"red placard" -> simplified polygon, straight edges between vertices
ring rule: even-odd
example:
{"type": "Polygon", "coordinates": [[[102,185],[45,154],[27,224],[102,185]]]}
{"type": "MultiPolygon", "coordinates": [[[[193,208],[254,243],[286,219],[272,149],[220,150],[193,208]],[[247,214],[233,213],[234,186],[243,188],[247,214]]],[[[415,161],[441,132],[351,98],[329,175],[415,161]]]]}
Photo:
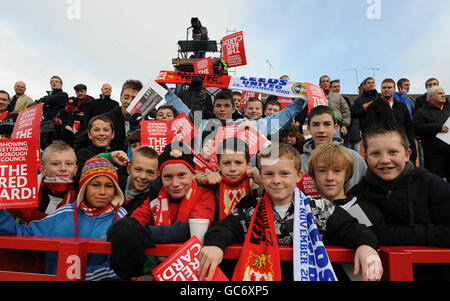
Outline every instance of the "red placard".
{"type": "Polygon", "coordinates": [[[328,101],[322,88],[319,87],[309,83],[305,83],[308,97],[308,111],[310,111],[315,107],[321,105],[328,106],[328,101]]]}
{"type": "Polygon", "coordinates": [[[285,109],[287,105],[290,105],[288,104],[292,103],[293,99],[291,98],[282,97],[278,97],[278,99],[277,99],[281,106],[281,110],[285,109]]]}
{"type": "Polygon", "coordinates": [[[160,154],[162,153],[166,145],[171,143],[174,141],[181,141],[185,144],[189,143],[193,138],[197,135],[198,131],[183,112],[172,121],[168,121],[146,120],[141,122],[141,146],[149,146],[155,150],[160,154]]]}
{"type": "Polygon", "coordinates": [[[35,141],[35,151],[37,158],[36,162],[38,170],[40,167],[40,129],[41,121],[43,110],[43,103],[35,105],[25,110],[21,111],[17,118],[13,131],[11,135],[11,139],[24,139],[33,138],[35,141]]]}
{"type": "Polygon", "coordinates": [[[307,195],[315,196],[319,196],[320,194],[318,191],[314,181],[313,180],[310,175],[306,174],[305,174],[300,181],[300,182],[297,183],[297,187],[303,192],[307,195]]]}
{"type": "MultiPolygon", "coordinates": [[[[152,271],[154,276],[157,281],[199,281],[200,276],[199,273],[199,265],[200,267],[199,255],[202,248],[202,243],[194,236],[163,262],[152,271]]],[[[219,268],[217,268],[212,281],[230,281],[219,268]]]]}
{"type": "Polygon", "coordinates": [[[255,97],[255,98],[259,98],[260,94],[255,92],[243,91],[241,95],[241,101],[240,106],[241,108],[245,108],[247,103],[249,99],[255,97]]]}
{"type": "Polygon", "coordinates": [[[194,71],[195,73],[204,74],[214,74],[212,59],[213,58],[209,57],[207,58],[195,61],[194,64],[194,71]]]}
{"type": "Polygon", "coordinates": [[[224,61],[226,62],[228,68],[240,66],[247,65],[244,43],[243,31],[241,31],[227,36],[222,39],[222,49],[224,61]]]}
{"type": "Polygon", "coordinates": [[[27,139],[0,139],[0,209],[21,208],[30,208],[38,206],[37,192],[38,193],[37,169],[35,168],[37,159],[35,154],[32,150],[36,150],[35,139],[31,138],[27,139]]]}
{"type": "Polygon", "coordinates": [[[217,151],[220,143],[224,140],[231,137],[236,137],[241,139],[246,142],[249,148],[250,158],[253,158],[261,148],[267,141],[266,137],[248,128],[242,131],[238,131],[238,126],[227,126],[223,127],[220,127],[217,132],[213,151],[211,155],[210,164],[211,166],[216,167],[217,165],[217,151]]]}

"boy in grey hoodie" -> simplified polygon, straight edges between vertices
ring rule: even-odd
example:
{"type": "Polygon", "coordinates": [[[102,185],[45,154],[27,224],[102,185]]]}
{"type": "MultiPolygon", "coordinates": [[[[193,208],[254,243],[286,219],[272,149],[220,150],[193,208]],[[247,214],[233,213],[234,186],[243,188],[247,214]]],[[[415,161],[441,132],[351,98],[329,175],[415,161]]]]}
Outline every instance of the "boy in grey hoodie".
{"type": "MultiPolygon", "coordinates": [[[[311,110],[308,116],[308,129],[313,138],[306,142],[303,147],[302,162],[302,171],[306,174],[308,174],[308,162],[311,155],[315,148],[319,145],[332,143],[338,145],[343,145],[344,140],[341,138],[333,138],[333,137],[337,130],[338,126],[334,112],[329,106],[317,106],[311,110]]],[[[354,160],[354,172],[348,183],[349,189],[358,184],[367,171],[367,165],[363,157],[358,153],[352,149],[346,148],[354,160]]]]}

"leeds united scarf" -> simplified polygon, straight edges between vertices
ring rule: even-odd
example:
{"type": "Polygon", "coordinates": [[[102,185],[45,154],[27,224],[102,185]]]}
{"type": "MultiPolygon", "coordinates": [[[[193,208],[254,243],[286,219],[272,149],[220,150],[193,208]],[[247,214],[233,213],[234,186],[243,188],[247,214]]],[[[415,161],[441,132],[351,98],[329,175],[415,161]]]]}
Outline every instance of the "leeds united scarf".
{"type": "Polygon", "coordinates": [[[305,195],[299,189],[295,189],[295,196],[294,225],[293,249],[294,267],[294,281],[333,281],[337,280],[318,230],[311,208],[305,195]]]}

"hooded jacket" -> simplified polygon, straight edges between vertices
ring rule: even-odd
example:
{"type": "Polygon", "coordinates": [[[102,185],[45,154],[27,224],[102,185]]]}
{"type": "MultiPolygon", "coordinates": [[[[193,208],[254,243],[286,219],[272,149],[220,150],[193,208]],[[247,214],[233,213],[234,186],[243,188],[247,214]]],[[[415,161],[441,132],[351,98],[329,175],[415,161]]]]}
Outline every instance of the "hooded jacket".
{"type": "Polygon", "coordinates": [[[352,118],[356,118],[360,120],[360,128],[363,133],[365,132],[367,125],[367,123],[365,119],[366,115],[366,111],[369,106],[377,99],[379,95],[378,91],[375,88],[374,90],[362,92],[364,93],[356,99],[355,99],[354,103],[351,108],[351,112],[352,118]]]}
{"type": "Polygon", "coordinates": [[[381,245],[413,245],[450,248],[450,185],[441,178],[420,167],[415,168],[412,162],[408,162],[404,171],[395,181],[387,182],[382,180],[369,170],[360,183],[348,192],[349,199],[356,196],[361,207],[373,225],[373,230],[377,235],[381,245]]]}
{"type": "MultiPolygon", "coordinates": [[[[105,239],[108,228],[112,225],[116,218],[121,219],[127,214],[124,208],[119,209],[116,217],[115,210],[105,214],[94,217],[89,217],[81,210],[75,210],[75,206],[76,202],[62,207],[42,220],[32,222],[27,226],[18,224],[10,214],[5,210],[0,210],[0,235],[7,235],[41,236],[64,237],[76,237],[74,213],[78,214],[78,229],[79,237],[84,238],[90,238],[105,239]]],[[[109,256],[102,254],[91,254],[88,259],[86,274],[86,280],[101,280],[114,278],[118,278],[109,266],[109,256]]],[[[51,274],[56,274],[57,269],[58,255],[56,252],[46,252],[46,273],[51,274]]]]}
{"type": "MultiPolygon", "coordinates": [[[[348,148],[345,148],[353,158],[354,164],[354,171],[353,176],[349,179],[348,183],[348,187],[351,188],[359,183],[359,182],[366,173],[367,169],[367,165],[364,159],[360,154],[353,150],[348,148]]],[[[304,144],[303,149],[303,153],[301,156],[302,170],[305,174],[309,174],[308,165],[309,159],[311,155],[315,148],[315,142],[311,139],[304,144]]],[[[333,138],[333,144],[339,145],[343,145],[343,138],[333,138]]]]}

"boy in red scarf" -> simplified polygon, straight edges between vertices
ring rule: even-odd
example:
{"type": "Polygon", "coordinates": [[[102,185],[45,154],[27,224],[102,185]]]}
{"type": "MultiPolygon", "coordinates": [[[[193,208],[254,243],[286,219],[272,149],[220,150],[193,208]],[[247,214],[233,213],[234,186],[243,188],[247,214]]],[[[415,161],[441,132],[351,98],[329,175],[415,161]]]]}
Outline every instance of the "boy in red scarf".
{"type": "Polygon", "coordinates": [[[254,169],[251,168],[250,152],[247,143],[236,137],[224,139],[219,145],[217,152],[218,171],[207,175],[197,171],[196,178],[200,185],[211,186],[215,192],[216,196],[216,204],[215,221],[222,220],[232,213],[237,203],[245,196],[251,194],[258,194],[259,190],[259,186],[253,179],[254,169]]]}
{"type": "Polygon", "coordinates": [[[38,179],[39,188],[38,193],[38,208],[9,209],[10,212],[19,222],[27,224],[35,220],[40,220],[52,213],[64,205],[70,204],[75,201],[76,193],[73,183],[73,179],[77,171],[76,156],[74,150],[67,144],[61,141],[55,141],[44,150],[42,156],[40,172],[38,179]]]}
{"type": "Polygon", "coordinates": [[[194,179],[195,171],[194,156],[188,147],[180,142],[175,142],[166,146],[163,152],[158,158],[159,166],[159,173],[163,186],[160,191],[151,190],[149,198],[128,217],[114,224],[109,231],[108,238],[111,242],[111,265],[115,271],[121,278],[126,279],[143,275],[144,264],[147,260],[141,238],[133,234],[144,228],[148,229],[149,239],[155,243],[177,243],[186,242],[190,237],[189,218],[198,218],[209,219],[211,224],[214,218],[215,202],[214,192],[208,188],[199,187],[194,179]]]}
{"type": "Polygon", "coordinates": [[[264,280],[281,281],[282,277],[278,245],[294,245],[294,268],[289,277],[287,267],[283,272],[283,276],[297,280],[337,280],[325,250],[324,243],[350,247],[356,250],[355,263],[360,264],[364,280],[367,280],[367,257],[377,255],[378,242],[374,234],[364,226],[360,224],[343,209],[324,199],[318,200],[308,200],[297,187],[297,183],[302,177],[300,153],[291,146],[284,144],[273,144],[258,154],[257,163],[261,180],[266,192],[262,199],[247,197],[241,200],[231,215],[211,227],[205,235],[205,243],[200,255],[200,280],[212,278],[216,268],[222,262],[224,251],[227,246],[234,243],[243,243],[243,247],[232,279],[236,281],[249,280],[253,281],[264,280]]]}

